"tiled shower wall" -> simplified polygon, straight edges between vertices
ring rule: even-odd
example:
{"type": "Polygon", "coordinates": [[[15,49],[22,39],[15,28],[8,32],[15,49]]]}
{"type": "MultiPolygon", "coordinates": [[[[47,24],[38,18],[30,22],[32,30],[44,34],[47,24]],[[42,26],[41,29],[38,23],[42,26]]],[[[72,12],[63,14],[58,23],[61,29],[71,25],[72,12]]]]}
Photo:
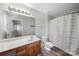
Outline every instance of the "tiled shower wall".
{"type": "Polygon", "coordinates": [[[78,36],[78,13],[73,13],[75,14],[64,15],[66,16],[57,17],[49,21],[49,41],[51,42],[56,46],[65,51],[69,51],[67,52],[72,51],[70,52],[75,53],[78,46],[78,41],[79,43],[78,36]]]}

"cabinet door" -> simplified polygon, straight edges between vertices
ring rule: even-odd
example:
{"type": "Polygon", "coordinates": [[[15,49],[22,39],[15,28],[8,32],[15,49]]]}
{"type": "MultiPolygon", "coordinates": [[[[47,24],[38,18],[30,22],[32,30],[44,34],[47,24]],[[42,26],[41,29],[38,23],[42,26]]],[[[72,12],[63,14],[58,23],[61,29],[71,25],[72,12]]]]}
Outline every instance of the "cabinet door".
{"type": "Polygon", "coordinates": [[[31,44],[27,45],[27,56],[34,56],[35,55],[34,50],[35,47],[34,44],[31,44]]]}
{"type": "Polygon", "coordinates": [[[16,48],[17,57],[18,56],[26,56],[26,46],[27,45],[16,48]]]}
{"type": "Polygon", "coordinates": [[[41,54],[41,43],[42,42],[38,41],[37,42],[27,45],[27,55],[30,56],[35,56],[39,54],[40,52],[41,54]]]}
{"type": "Polygon", "coordinates": [[[35,55],[39,55],[37,54],[41,53],[41,42],[36,42],[35,45],[35,55]]]}

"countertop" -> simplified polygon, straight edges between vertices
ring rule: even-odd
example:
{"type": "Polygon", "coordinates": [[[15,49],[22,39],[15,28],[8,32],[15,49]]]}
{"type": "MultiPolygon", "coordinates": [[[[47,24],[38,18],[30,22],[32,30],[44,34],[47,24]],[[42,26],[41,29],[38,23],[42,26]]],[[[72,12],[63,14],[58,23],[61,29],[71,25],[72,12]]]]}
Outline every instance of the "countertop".
{"type": "Polygon", "coordinates": [[[2,52],[15,48],[20,47],[20,46],[32,43],[36,41],[37,41],[41,40],[35,36],[31,37],[33,36],[21,36],[23,37],[18,37],[6,39],[0,40],[0,52],[2,52]]]}

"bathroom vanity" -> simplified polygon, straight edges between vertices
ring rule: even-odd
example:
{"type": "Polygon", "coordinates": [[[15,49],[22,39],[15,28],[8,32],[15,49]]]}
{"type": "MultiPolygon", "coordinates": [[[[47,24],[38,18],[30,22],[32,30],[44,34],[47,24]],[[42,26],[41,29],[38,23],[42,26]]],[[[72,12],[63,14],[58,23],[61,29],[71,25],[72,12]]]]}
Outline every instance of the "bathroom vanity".
{"type": "Polygon", "coordinates": [[[0,55],[3,56],[34,56],[39,54],[40,52],[41,54],[41,43],[40,39],[33,35],[35,35],[35,28],[36,30],[35,23],[35,17],[31,15],[28,15],[22,11],[23,12],[19,12],[12,10],[9,6],[9,10],[6,10],[0,11],[0,16],[1,14],[0,19],[0,55]]]}
{"type": "Polygon", "coordinates": [[[31,36],[24,36],[22,37],[10,38],[10,39],[2,41],[0,41],[0,56],[35,56],[41,53],[41,40],[38,38],[34,36],[31,38],[31,36]],[[11,39],[13,40],[10,40],[11,39]]]}

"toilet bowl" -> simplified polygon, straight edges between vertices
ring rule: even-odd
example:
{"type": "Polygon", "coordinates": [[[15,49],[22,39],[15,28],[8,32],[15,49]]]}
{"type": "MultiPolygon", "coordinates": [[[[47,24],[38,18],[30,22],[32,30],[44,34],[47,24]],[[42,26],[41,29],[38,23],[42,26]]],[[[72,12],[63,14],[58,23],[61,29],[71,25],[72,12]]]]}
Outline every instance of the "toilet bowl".
{"type": "Polygon", "coordinates": [[[50,51],[53,46],[53,43],[52,43],[46,40],[48,39],[44,36],[43,38],[42,36],[42,47],[47,50],[50,51]]]}
{"type": "Polygon", "coordinates": [[[53,46],[53,44],[52,43],[47,41],[48,42],[45,42],[44,48],[49,51],[50,51],[53,46]]]}

